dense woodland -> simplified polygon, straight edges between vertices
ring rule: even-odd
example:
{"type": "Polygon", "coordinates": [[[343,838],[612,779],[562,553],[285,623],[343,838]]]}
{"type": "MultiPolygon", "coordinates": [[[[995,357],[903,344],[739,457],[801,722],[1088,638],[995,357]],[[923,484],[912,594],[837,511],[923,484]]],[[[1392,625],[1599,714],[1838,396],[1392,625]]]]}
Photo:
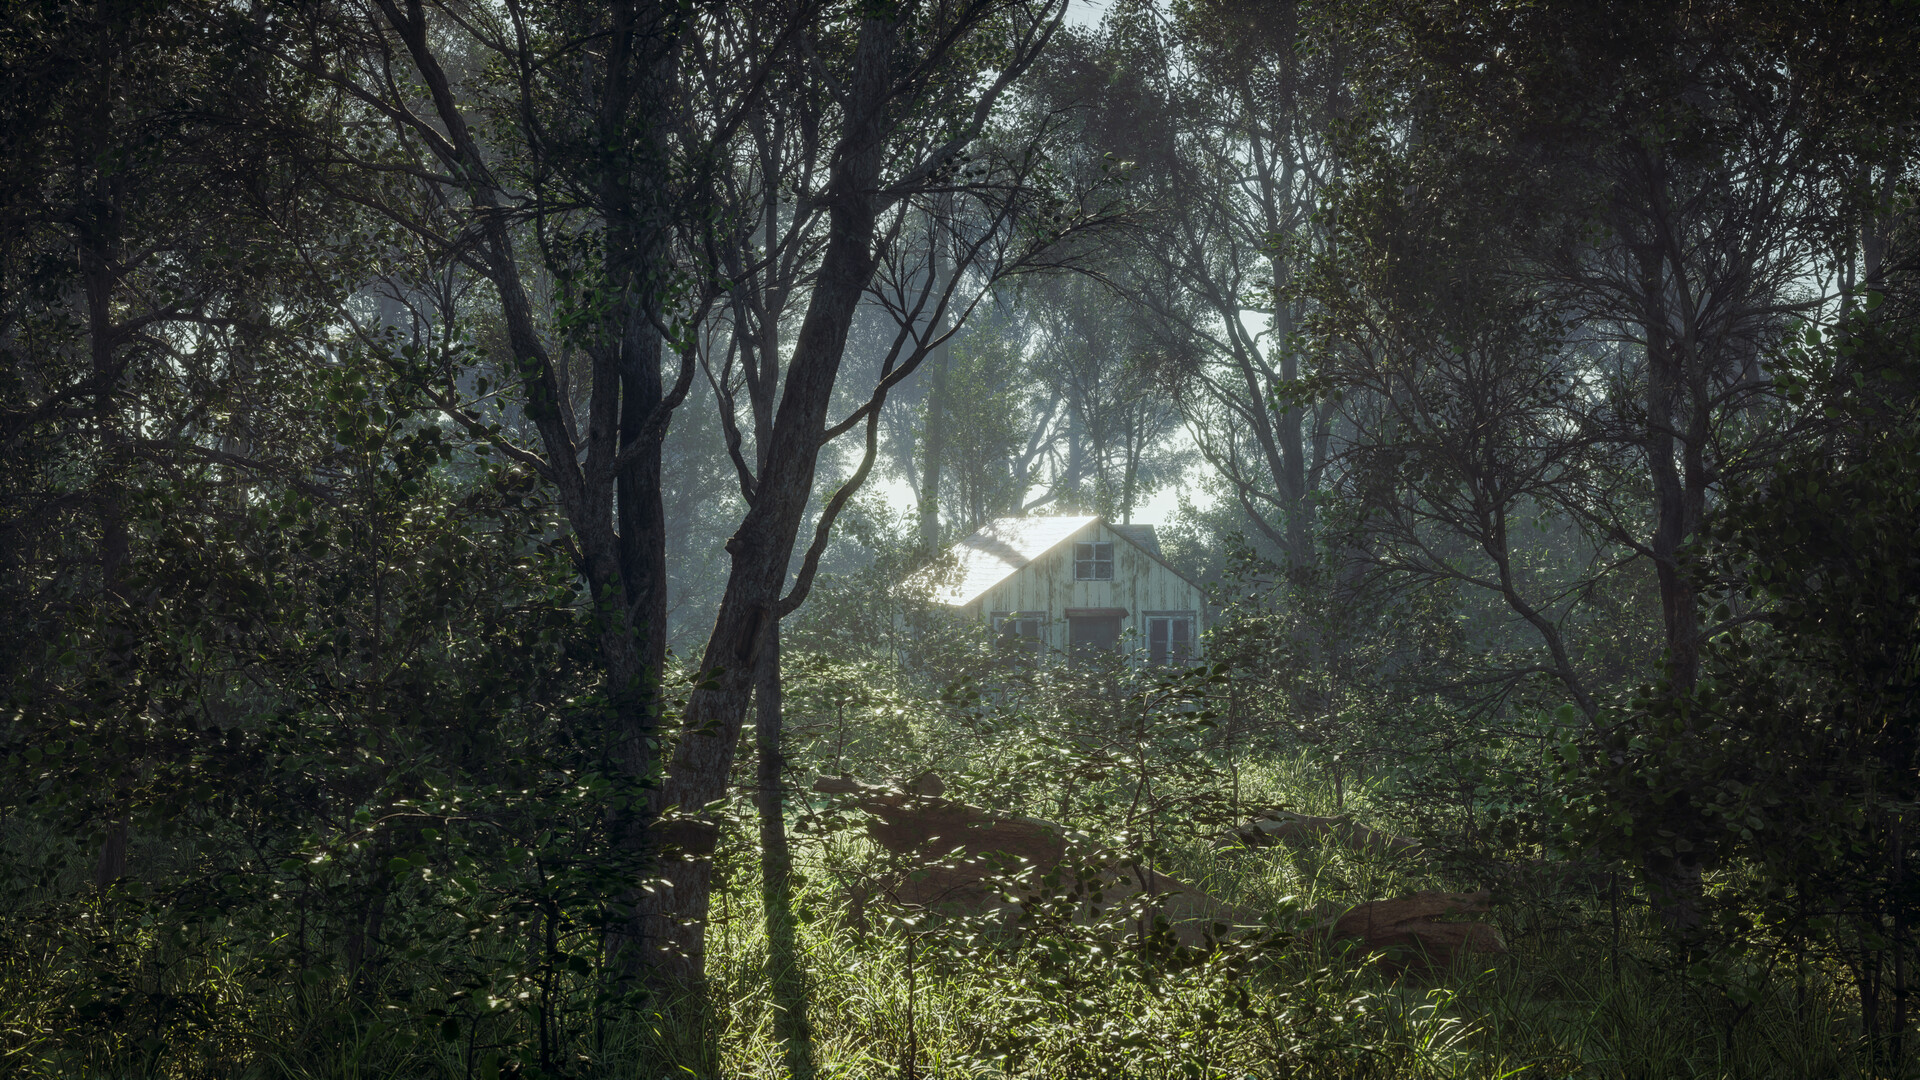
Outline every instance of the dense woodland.
{"type": "Polygon", "coordinates": [[[5,0],[0,47],[0,1075],[31,1077],[1920,1077],[1920,883],[1905,874],[1920,816],[1920,14],[1912,0],[1535,3],[1518,0],[860,0],[5,0]],[[947,545],[1001,516],[1078,512],[1133,522],[1153,503],[1168,562],[1208,590],[1205,649],[1192,667],[1115,656],[1020,657],[929,599],[947,545]],[[1374,933],[1381,903],[1445,908],[1395,939],[1374,933]],[[900,831],[965,818],[985,830],[902,845],[900,831]],[[968,841],[1016,827],[1045,840],[1030,851],[968,841]],[[962,878],[974,903],[941,903],[920,885],[962,878]]]}

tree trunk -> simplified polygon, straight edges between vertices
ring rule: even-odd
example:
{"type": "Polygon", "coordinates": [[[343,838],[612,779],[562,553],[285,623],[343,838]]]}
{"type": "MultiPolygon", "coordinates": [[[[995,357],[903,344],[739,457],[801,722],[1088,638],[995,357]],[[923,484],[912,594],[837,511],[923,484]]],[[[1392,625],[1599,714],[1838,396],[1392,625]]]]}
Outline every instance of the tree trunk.
{"type": "Polygon", "coordinates": [[[126,873],[127,856],[129,840],[129,822],[123,817],[110,823],[95,867],[94,882],[97,889],[103,892],[126,873]]]}
{"type": "Polygon", "coordinates": [[[922,547],[930,557],[938,554],[941,540],[939,500],[943,460],[947,444],[946,414],[948,403],[948,346],[944,342],[927,357],[926,364],[930,367],[922,442],[922,471],[919,498],[919,530],[922,547]]]}
{"type": "Polygon", "coordinates": [[[1645,436],[1645,454],[1654,489],[1654,529],[1650,544],[1656,568],[1673,686],[1676,692],[1687,693],[1696,683],[1699,662],[1694,591],[1680,561],[1680,553],[1689,536],[1688,494],[1676,453],[1697,454],[1697,447],[1678,447],[1675,433],[1681,429],[1681,395],[1685,384],[1684,355],[1672,337],[1665,298],[1668,282],[1658,245],[1648,244],[1639,249],[1642,319],[1647,365],[1645,436]]]}
{"type": "Polygon", "coordinates": [[[1501,594],[1509,608],[1534,627],[1548,649],[1554,665],[1554,672],[1589,722],[1597,716],[1598,709],[1573,664],[1558,626],[1542,611],[1532,605],[1521,595],[1513,577],[1511,552],[1508,540],[1508,507],[1490,496],[1489,528],[1482,548],[1496,568],[1501,594]]]}
{"type": "Polygon", "coordinates": [[[1891,1039],[1886,1063],[1896,1076],[1901,1070],[1905,1057],[1905,1037],[1909,1014],[1907,956],[1909,947],[1907,917],[1908,900],[1904,880],[1905,845],[1904,840],[1904,813],[1896,810],[1891,816],[1888,847],[1888,878],[1890,903],[1893,1014],[1891,1039]]]}
{"type": "MultiPolygon", "coordinates": [[[[922,446],[923,456],[919,506],[919,524],[922,547],[929,557],[939,554],[941,536],[939,502],[942,467],[947,441],[949,342],[941,342],[927,358],[929,381],[926,399],[922,446]]],[[[930,239],[933,249],[929,273],[932,277],[932,295],[942,295],[946,268],[943,242],[937,231],[931,231],[930,239]]],[[[929,333],[937,336],[947,330],[944,312],[939,322],[929,327],[929,333]]]]}
{"type": "MultiPolygon", "coordinates": [[[[1665,301],[1667,283],[1659,247],[1649,244],[1638,251],[1647,365],[1645,451],[1654,489],[1655,526],[1651,542],[1662,606],[1672,694],[1690,694],[1697,680],[1699,660],[1694,589],[1679,559],[1688,536],[1687,497],[1676,455],[1675,434],[1681,383],[1678,350],[1671,338],[1665,301]]],[[[1700,925],[1701,867],[1691,852],[1648,850],[1642,858],[1655,909],[1668,929],[1685,939],[1700,925]]]]}
{"type": "MultiPolygon", "coordinates": [[[[98,453],[101,461],[93,495],[100,531],[100,610],[110,628],[101,664],[112,679],[123,684],[132,680],[129,644],[117,626],[125,600],[122,591],[126,569],[131,559],[131,535],[124,508],[125,444],[118,427],[113,394],[123,341],[112,315],[120,261],[121,190],[116,176],[100,167],[108,160],[107,146],[112,127],[111,88],[104,82],[116,58],[103,51],[92,141],[83,159],[95,163],[83,172],[82,182],[88,190],[90,215],[79,231],[78,260],[86,299],[91,375],[99,384],[92,401],[98,453]]],[[[93,875],[97,888],[103,890],[126,874],[130,832],[130,800],[138,765],[130,757],[116,763],[120,775],[110,796],[113,807],[93,875]]]]}
{"type": "MultiPolygon", "coordinates": [[[[659,681],[665,665],[667,596],[666,539],[661,441],[656,440],[643,447],[637,460],[616,478],[619,523],[618,550],[621,582],[626,603],[628,632],[634,637],[641,683],[628,689],[619,713],[623,719],[623,760],[631,776],[646,776],[655,771],[659,681]]],[[[630,336],[638,339],[623,351],[621,441],[623,450],[637,440],[639,427],[661,401],[660,336],[651,326],[642,322],[630,336]]]]}
{"type": "Polygon", "coordinates": [[[873,17],[863,23],[848,92],[846,130],[829,185],[830,209],[827,245],[796,341],[755,500],[727,547],[733,563],[702,662],[703,682],[690,696],[673,758],[654,806],[679,812],[656,829],[666,887],[644,897],[649,939],[661,979],[694,986],[703,980],[712,855],[718,839],[718,824],[701,810],[723,798],[750,696],[767,620],[778,620],[782,591],[811,493],[828,409],[851,322],[877,262],[873,249],[894,33],[888,20],[873,17]]]}
{"type": "MultiPolygon", "coordinates": [[[[609,39],[614,54],[651,50],[651,57],[628,64],[617,55],[609,65],[599,119],[598,194],[606,224],[605,276],[621,297],[599,329],[597,365],[604,365],[607,377],[595,379],[596,389],[618,394],[614,452],[638,455],[612,477],[615,532],[611,537],[614,580],[606,589],[607,690],[618,760],[628,783],[641,790],[656,787],[659,779],[660,688],[665,666],[667,612],[666,525],[663,495],[663,433],[643,430],[663,399],[660,283],[670,272],[664,224],[671,197],[662,184],[668,135],[662,110],[669,99],[677,58],[666,7],[650,0],[612,6],[609,39]]],[[[628,978],[643,976],[647,953],[644,922],[637,914],[612,944],[616,971],[628,978]]],[[[647,849],[647,812],[632,804],[615,821],[618,843],[637,856],[647,849]]]]}
{"type": "Polygon", "coordinates": [[[767,974],[774,998],[776,1036],[783,1043],[788,1074],[796,1080],[812,1077],[816,1072],[812,1051],[804,953],[797,940],[797,922],[792,907],[792,861],[784,817],[783,708],[779,620],[770,618],[764,631],[755,690],[759,821],[761,853],[763,915],[769,943],[767,974]]]}
{"type": "MultiPolygon", "coordinates": [[[[618,759],[628,782],[641,790],[657,786],[660,762],[661,686],[665,665],[667,608],[666,527],[662,490],[662,445],[657,439],[642,449],[637,460],[615,478],[619,531],[615,538],[621,610],[607,612],[603,641],[607,662],[607,689],[618,759]]],[[[652,325],[637,318],[630,320],[621,349],[621,395],[620,444],[623,449],[635,441],[640,426],[661,401],[660,337],[652,325]]],[[[643,976],[647,954],[645,922],[637,916],[611,944],[616,971],[628,978],[643,976]]],[[[621,812],[616,825],[618,844],[637,855],[647,850],[647,814],[636,804],[621,812]]]]}
{"type": "MultiPolygon", "coordinates": [[[[1304,410],[1298,403],[1289,403],[1272,418],[1273,436],[1280,450],[1280,470],[1274,479],[1288,508],[1284,524],[1288,558],[1296,568],[1305,568],[1312,560],[1314,515],[1307,475],[1304,410]]],[[[1278,355],[1280,383],[1290,390],[1300,381],[1299,358],[1293,343],[1295,328],[1291,303],[1276,294],[1273,312],[1274,350],[1278,355]]],[[[1285,281],[1290,269],[1284,257],[1276,252],[1268,262],[1274,283],[1285,281]]],[[[1291,189],[1294,167],[1290,162],[1284,167],[1281,182],[1291,189]]],[[[1264,398],[1254,402],[1263,416],[1267,410],[1264,398]]],[[[1277,232],[1278,213],[1271,211],[1269,215],[1277,232]]]]}

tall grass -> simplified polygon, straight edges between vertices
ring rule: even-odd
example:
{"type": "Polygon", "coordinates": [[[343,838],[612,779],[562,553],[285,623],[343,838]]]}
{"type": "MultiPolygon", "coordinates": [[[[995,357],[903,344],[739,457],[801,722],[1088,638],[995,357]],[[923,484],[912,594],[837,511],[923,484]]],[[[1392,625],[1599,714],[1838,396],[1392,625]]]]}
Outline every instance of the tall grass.
{"type": "MultiPolygon", "coordinates": [[[[704,996],[609,1018],[590,1042],[570,1047],[557,1072],[587,1077],[864,1078],[932,1077],[1351,1078],[1587,1077],[1628,1080],[1674,1077],[1779,1078],[1880,1076],[1854,1045],[1853,1003],[1833,973],[1813,969],[1755,982],[1738,1002],[1667,963],[1643,911],[1589,881],[1548,887],[1517,877],[1495,912],[1511,948],[1506,955],[1469,955],[1451,972],[1399,975],[1309,931],[1315,919],[1353,902],[1462,883],[1426,858],[1353,851],[1334,841],[1244,851],[1191,842],[1166,851],[1166,869],[1269,921],[1213,953],[1142,951],[1125,936],[1090,926],[1017,939],[985,923],[870,907],[857,919],[848,911],[842,871],[870,853],[864,840],[845,832],[802,848],[796,908],[810,1042],[799,1048],[780,1039],[760,894],[744,828],[737,831],[711,934],[710,983],[704,996]]],[[[0,928],[0,1075],[27,1077],[403,1078],[533,1075],[516,1061],[479,1053],[470,1036],[434,1040],[354,1000],[407,1000],[415,1011],[458,994],[425,969],[397,968],[387,977],[411,982],[369,989],[263,978],[237,955],[218,955],[169,933],[164,912],[123,897],[89,901],[78,888],[15,898],[0,928]],[[170,997],[170,1022],[115,1025],[129,993],[170,997]]],[[[1285,759],[1247,763],[1239,780],[1242,804],[1332,812],[1333,789],[1309,761],[1285,759]]],[[[1365,816],[1375,811],[1367,786],[1343,785],[1343,809],[1365,816]]]]}

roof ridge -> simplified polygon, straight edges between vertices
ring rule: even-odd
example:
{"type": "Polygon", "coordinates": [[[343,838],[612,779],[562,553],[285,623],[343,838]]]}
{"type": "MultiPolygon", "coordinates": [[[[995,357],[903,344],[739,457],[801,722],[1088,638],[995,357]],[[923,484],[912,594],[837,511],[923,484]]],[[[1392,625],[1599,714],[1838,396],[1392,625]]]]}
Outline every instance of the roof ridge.
{"type": "MultiPolygon", "coordinates": [[[[942,557],[957,557],[959,580],[950,586],[934,586],[932,598],[950,606],[964,606],[979,598],[984,593],[1095,522],[1104,520],[1097,514],[1006,516],[989,520],[973,532],[950,545],[942,557]]],[[[933,567],[928,567],[907,580],[918,578],[932,583],[933,567]]]]}

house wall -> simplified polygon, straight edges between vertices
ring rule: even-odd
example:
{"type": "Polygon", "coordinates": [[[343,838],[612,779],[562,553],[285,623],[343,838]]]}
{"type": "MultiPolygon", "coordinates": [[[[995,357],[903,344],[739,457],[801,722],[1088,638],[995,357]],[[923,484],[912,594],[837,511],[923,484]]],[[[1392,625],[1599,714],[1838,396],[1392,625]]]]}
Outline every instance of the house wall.
{"type": "Polygon", "coordinates": [[[1064,651],[1068,645],[1067,608],[1126,608],[1128,615],[1122,620],[1123,646],[1136,650],[1146,649],[1146,612],[1193,612],[1196,635],[1205,629],[1204,600],[1199,589],[1100,522],[1093,522],[965,606],[970,618],[984,622],[997,611],[1045,612],[1044,636],[1049,648],[1064,651]],[[1112,581],[1077,581],[1074,576],[1073,554],[1075,542],[1112,541],[1116,560],[1112,581]]]}

